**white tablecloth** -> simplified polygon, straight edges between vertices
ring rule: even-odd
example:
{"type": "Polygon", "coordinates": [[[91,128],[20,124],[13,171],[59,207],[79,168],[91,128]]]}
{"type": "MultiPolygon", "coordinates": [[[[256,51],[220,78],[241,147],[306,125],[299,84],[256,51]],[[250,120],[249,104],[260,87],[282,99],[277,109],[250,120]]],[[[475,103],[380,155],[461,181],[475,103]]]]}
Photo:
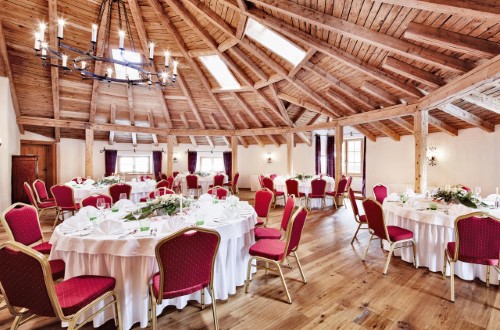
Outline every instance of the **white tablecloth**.
{"type": "MultiPolygon", "coordinates": [[[[418,211],[418,209],[427,208],[429,202],[420,201],[417,208],[402,206],[398,203],[385,201],[384,206],[386,221],[386,225],[395,225],[412,231],[417,244],[417,254],[419,266],[427,267],[431,272],[441,272],[443,268],[444,257],[444,253],[447,243],[455,240],[454,223],[456,218],[461,215],[480,210],[470,209],[460,214],[445,214],[444,211],[450,207],[444,205],[438,204],[438,210],[434,211],[430,210],[418,211]]],[[[455,266],[455,274],[461,278],[467,280],[472,280],[477,277],[486,282],[486,266],[463,263],[458,261],[455,266]]],[[[396,251],[401,255],[402,259],[408,262],[413,262],[413,254],[412,249],[401,249],[396,251]]],[[[499,284],[500,275],[496,277],[496,273],[493,269],[490,276],[490,282],[493,284],[499,284]]],[[[487,209],[486,211],[496,217],[500,217],[500,209],[493,210],[487,209]]],[[[450,269],[448,265],[447,270],[447,275],[450,276],[450,269]]]]}
{"type": "MultiPolygon", "coordinates": [[[[206,193],[208,190],[209,185],[212,185],[213,183],[214,178],[215,174],[213,174],[203,177],[198,175],[198,183],[201,187],[202,193],[206,193]]],[[[184,196],[188,196],[188,191],[187,187],[186,174],[180,174],[176,176],[175,181],[177,185],[180,180],[181,184],[181,189],[182,193],[184,196]]],[[[224,183],[228,183],[228,177],[226,174],[222,174],[224,175],[224,183]]]]}
{"type": "MultiPolygon", "coordinates": [[[[100,187],[91,185],[72,185],[74,192],[75,203],[79,203],[85,198],[92,194],[104,194],[109,195],[109,186],[104,186],[100,187]]],[[[130,200],[135,203],[139,202],[141,198],[147,197],[148,194],[155,189],[157,183],[153,180],[145,182],[126,182],[132,186],[132,190],[130,196],[130,200]]]]}
{"type": "MultiPolygon", "coordinates": [[[[49,259],[63,259],[67,265],[65,279],[84,274],[111,276],[116,279],[116,291],[119,297],[124,329],[130,329],[134,323],[139,322],[141,327],[146,327],[148,322],[148,299],[150,279],[158,270],[155,254],[155,247],[158,241],[170,233],[160,233],[156,236],[139,237],[134,235],[119,240],[117,235],[99,236],[95,234],[87,236],[78,236],[78,233],[64,235],[59,225],[52,235],[50,243],[54,245],[49,259]]],[[[217,230],[221,236],[221,241],[216,258],[214,276],[214,290],[217,299],[227,300],[230,294],[236,294],[236,287],[244,284],[247,264],[249,258],[248,249],[255,242],[253,230],[257,219],[255,212],[246,202],[240,202],[238,209],[246,209],[247,213],[224,223],[217,223],[212,221],[223,213],[223,203],[217,204],[206,203],[201,207],[207,214],[205,227],[217,230]]],[[[190,300],[200,300],[200,291],[174,299],[166,299],[162,305],[157,308],[158,316],[167,305],[174,305],[181,310],[190,300]]],[[[112,311],[108,310],[93,320],[96,328],[113,317],[112,311]]],[[[137,228],[137,223],[133,221],[124,223],[127,228],[137,228]]],[[[161,227],[163,221],[151,222],[151,227],[161,227]]],[[[206,303],[211,303],[210,295],[206,292],[205,297],[206,303]]],[[[116,218],[116,214],[108,213],[108,216],[116,218]]]]}
{"type": "MultiPolygon", "coordinates": [[[[284,191],[287,195],[286,187],[286,183],[287,178],[283,176],[277,176],[274,180],[275,189],[279,191],[284,191]]],[[[299,181],[299,192],[305,193],[307,196],[311,191],[311,183],[312,179],[305,180],[299,181]]],[[[326,192],[333,191],[335,187],[335,180],[330,177],[322,177],[326,182],[326,192]]],[[[321,199],[311,199],[311,207],[322,207],[322,203],[321,199]]],[[[333,204],[332,198],[326,198],[326,203],[327,207],[332,206],[333,204]]],[[[278,205],[283,205],[283,199],[279,198],[277,204],[278,205]]]]}

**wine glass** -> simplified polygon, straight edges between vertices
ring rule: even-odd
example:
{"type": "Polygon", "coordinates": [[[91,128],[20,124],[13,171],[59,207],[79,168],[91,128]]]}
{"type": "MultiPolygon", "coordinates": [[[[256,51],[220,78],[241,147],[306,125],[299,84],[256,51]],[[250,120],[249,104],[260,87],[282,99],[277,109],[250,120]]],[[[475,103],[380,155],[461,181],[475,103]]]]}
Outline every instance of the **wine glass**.
{"type": "Polygon", "coordinates": [[[127,199],[127,194],[125,193],[120,193],[119,198],[119,200],[126,199],[127,199]]]}
{"type": "Polygon", "coordinates": [[[477,186],[475,188],[475,194],[477,199],[479,199],[481,194],[481,187],[477,186]]]}
{"type": "Polygon", "coordinates": [[[142,209],[140,207],[136,207],[138,208],[135,208],[132,212],[133,217],[138,221],[142,214],[142,209]]]}
{"type": "Polygon", "coordinates": [[[82,183],[82,178],[81,177],[77,177],[77,183],[80,184],[82,183]]]}
{"type": "Polygon", "coordinates": [[[101,211],[104,209],[105,199],[103,198],[98,198],[96,204],[97,208],[101,211]]]}

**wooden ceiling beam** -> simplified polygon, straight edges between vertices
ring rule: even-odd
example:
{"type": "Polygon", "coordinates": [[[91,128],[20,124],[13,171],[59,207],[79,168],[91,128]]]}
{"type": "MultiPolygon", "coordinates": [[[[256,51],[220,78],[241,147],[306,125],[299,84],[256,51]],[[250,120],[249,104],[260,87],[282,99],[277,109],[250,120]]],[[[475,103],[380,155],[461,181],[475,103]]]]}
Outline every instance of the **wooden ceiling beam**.
{"type": "MultiPolygon", "coordinates": [[[[147,112],[148,121],[150,126],[154,128],[155,126],[154,121],[154,117],[152,112],[151,109],[148,109],[147,112]]],[[[158,139],[156,134],[150,134],[152,135],[153,143],[156,146],[158,146],[158,139]]]]}
{"type": "Polygon", "coordinates": [[[441,131],[446,133],[452,136],[458,136],[458,129],[434,117],[429,115],[429,125],[431,125],[435,127],[441,131]]]}
{"type": "Polygon", "coordinates": [[[473,68],[471,63],[434,51],[388,35],[324,13],[311,8],[291,1],[261,0],[249,0],[250,2],[261,5],[267,8],[284,14],[313,25],[348,37],[374,46],[410,59],[451,71],[456,72],[467,72],[473,68]]]}
{"type": "Polygon", "coordinates": [[[382,63],[383,68],[398,74],[402,76],[407,77],[413,80],[435,89],[440,87],[446,84],[446,81],[440,77],[429,72],[418,68],[404,62],[391,57],[387,56],[382,63]]]}
{"type": "Polygon", "coordinates": [[[463,17],[473,17],[481,20],[488,19],[492,19],[498,21],[500,20],[500,8],[498,5],[498,1],[494,0],[482,0],[478,1],[458,0],[453,1],[443,0],[372,0],[375,2],[384,3],[434,12],[443,13],[449,15],[457,15],[463,17]]]}
{"type": "Polygon", "coordinates": [[[301,107],[305,108],[310,111],[329,117],[330,113],[318,106],[309,102],[302,100],[304,99],[299,99],[288,94],[279,92],[277,96],[281,99],[294,104],[301,107]]]}
{"type": "Polygon", "coordinates": [[[355,129],[370,140],[374,142],[376,142],[377,136],[372,133],[366,129],[361,125],[351,125],[351,127],[353,127],[355,129]]]}
{"type": "MultiPolygon", "coordinates": [[[[9,81],[10,93],[11,97],[16,118],[17,119],[21,118],[21,113],[17,95],[12,72],[11,65],[9,59],[5,40],[5,36],[3,28],[1,16],[0,19],[0,62],[3,62],[4,66],[4,71],[9,81]]],[[[24,134],[24,126],[18,122],[18,127],[21,134],[24,134]]]]}
{"type": "MultiPolygon", "coordinates": [[[[49,32],[49,44],[51,49],[57,49],[58,45],[57,32],[58,21],[57,8],[57,0],[48,0],[49,32]]],[[[51,71],[51,80],[52,100],[54,116],[55,119],[59,119],[60,115],[59,87],[59,71],[57,66],[51,66],[50,73],[51,71]]],[[[56,127],[55,129],[54,136],[55,142],[60,142],[60,128],[56,127]]],[[[51,59],[51,64],[58,65],[58,60],[56,59],[51,59]]]]}
{"type": "Polygon", "coordinates": [[[361,89],[363,91],[367,94],[374,98],[378,100],[382,100],[386,105],[389,105],[398,104],[400,101],[398,97],[375,85],[367,81],[362,84],[361,89]]]}
{"type": "MultiPolygon", "coordinates": [[[[115,124],[116,116],[116,104],[112,103],[110,109],[110,124],[115,124]]],[[[114,131],[110,131],[109,134],[109,145],[113,145],[114,143],[114,137],[115,133],[114,131]]]]}
{"type": "Polygon", "coordinates": [[[254,86],[256,89],[260,89],[268,86],[271,84],[273,84],[281,81],[285,79],[286,78],[281,75],[277,74],[274,74],[266,80],[260,81],[254,84],[254,86]]]}
{"type": "MultiPolygon", "coordinates": [[[[229,53],[236,57],[237,58],[242,62],[258,77],[262,80],[268,82],[269,78],[263,70],[253,61],[241,50],[237,47],[233,47],[229,49],[228,48],[229,53]]],[[[233,38],[229,38],[229,40],[235,41],[237,44],[238,42],[239,41],[233,38]]],[[[255,85],[254,83],[254,86],[256,89],[255,85]]]]}
{"type": "Polygon", "coordinates": [[[394,122],[400,126],[404,128],[409,131],[409,132],[413,134],[414,132],[414,130],[413,125],[404,119],[399,117],[400,118],[396,118],[390,119],[394,122]]]}
{"type": "Polygon", "coordinates": [[[426,25],[410,22],[407,28],[403,34],[404,38],[427,44],[432,46],[439,47],[455,52],[466,54],[477,57],[481,57],[490,58],[500,53],[500,44],[483,39],[477,38],[462,34],[426,25]]]}
{"type": "Polygon", "coordinates": [[[500,100],[494,98],[478,92],[473,92],[473,93],[466,95],[463,96],[462,99],[468,102],[476,105],[480,107],[496,113],[500,115],[500,100]]]}
{"type": "Polygon", "coordinates": [[[300,107],[296,105],[292,104],[301,110],[298,111],[300,112],[298,112],[293,120],[294,124],[296,124],[302,117],[306,112],[307,110],[306,108],[300,107]]]}
{"type": "MultiPolygon", "coordinates": [[[[127,98],[129,117],[131,125],[131,126],[135,126],[135,119],[134,100],[133,96],[132,85],[129,86],[126,86],[127,90],[127,98]]],[[[132,133],[132,144],[134,147],[137,146],[137,133],[133,132],[132,133]]]]}
{"type": "Polygon", "coordinates": [[[495,131],[495,127],[492,123],[481,118],[461,108],[450,103],[451,104],[447,104],[438,106],[438,109],[460,119],[470,124],[480,128],[487,132],[491,133],[495,131]]]}
{"type": "MultiPolygon", "coordinates": [[[[212,113],[208,115],[212,123],[216,129],[221,129],[219,124],[214,115],[212,113]]],[[[229,146],[230,148],[231,144],[229,140],[226,136],[223,136],[224,143],[225,143],[228,148],[229,146]]]]}
{"type": "MultiPolygon", "coordinates": [[[[180,115],[181,120],[183,123],[186,129],[190,130],[190,126],[186,116],[184,112],[183,111],[180,115]]],[[[195,137],[191,135],[190,134],[189,138],[193,147],[197,148],[197,143],[195,137]]]]}
{"type": "MultiPolygon", "coordinates": [[[[241,112],[237,112],[236,116],[240,121],[242,124],[243,128],[248,129],[250,128],[249,124],[241,114],[241,112]]],[[[265,145],[261,138],[259,136],[255,135],[253,137],[259,146],[264,147],[265,145]]]]}
{"type": "Polygon", "coordinates": [[[305,64],[309,62],[309,61],[315,54],[317,52],[316,49],[312,48],[310,48],[306,53],[303,59],[288,73],[288,77],[293,78],[301,69],[305,64]]]}
{"type": "Polygon", "coordinates": [[[225,41],[219,44],[218,49],[220,52],[224,52],[230,49],[234,46],[238,44],[238,41],[232,38],[227,38],[225,41]]]}

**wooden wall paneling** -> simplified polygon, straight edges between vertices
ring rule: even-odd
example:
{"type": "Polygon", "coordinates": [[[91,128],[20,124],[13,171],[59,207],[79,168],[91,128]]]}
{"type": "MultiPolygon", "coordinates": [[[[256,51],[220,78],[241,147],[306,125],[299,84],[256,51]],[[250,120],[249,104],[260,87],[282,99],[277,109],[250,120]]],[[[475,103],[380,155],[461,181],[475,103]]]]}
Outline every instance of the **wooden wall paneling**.
{"type": "Polygon", "coordinates": [[[29,198],[28,197],[24,190],[24,181],[31,185],[38,177],[38,160],[39,156],[35,155],[13,155],[12,158],[11,197],[12,203],[20,202],[30,204],[29,198]]]}

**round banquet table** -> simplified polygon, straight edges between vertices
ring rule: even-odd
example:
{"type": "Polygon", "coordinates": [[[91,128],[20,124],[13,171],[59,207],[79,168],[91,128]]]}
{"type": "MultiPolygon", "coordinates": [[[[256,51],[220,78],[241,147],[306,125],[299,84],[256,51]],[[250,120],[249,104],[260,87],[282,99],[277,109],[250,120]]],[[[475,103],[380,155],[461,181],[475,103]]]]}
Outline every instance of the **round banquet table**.
{"type": "MultiPolygon", "coordinates": [[[[206,193],[208,190],[209,185],[212,185],[213,183],[214,178],[215,174],[211,174],[209,175],[204,177],[200,176],[198,176],[198,183],[201,187],[202,192],[200,193],[202,194],[206,193]]],[[[176,176],[175,181],[177,185],[180,181],[182,194],[185,196],[188,196],[188,193],[186,177],[187,174],[180,174],[176,176]]],[[[224,175],[224,183],[228,183],[228,176],[225,174],[221,174],[224,175]]]]}
{"type": "MultiPolygon", "coordinates": [[[[97,186],[81,184],[80,185],[76,184],[77,185],[70,184],[74,191],[74,197],[76,203],[80,203],[83,199],[93,194],[104,194],[109,195],[109,185],[103,186],[97,186]]],[[[156,185],[156,181],[152,180],[141,182],[126,182],[133,187],[130,196],[130,200],[135,203],[139,202],[141,198],[147,197],[148,194],[155,189],[156,185]]]]}
{"type": "MultiPolygon", "coordinates": [[[[281,191],[285,192],[285,196],[287,194],[286,187],[286,183],[287,178],[283,176],[278,176],[273,180],[276,191],[281,191]]],[[[311,191],[311,181],[314,179],[307,179],[303,180],[299,180],[299,192],[305,193],[307,196],[311,191]]],[[[333,191],[335,188],[335,181],[332,177],[328,177],[324,176],[323,178],[326,182],[326,192],[333,191]]],[[[322,208],[322,203],[321,199],[311,199],[311,207],[318,208],[322,208]]],[[[326,198],[326,206],[328,207],[333,205],[333,201],[332,198],[326,198]]],[[[283,199],[280,197],[277,201],[277,205],[283,205],[283,199]]]]}
{"type": "MultiPolygon", "coordinates": [[[[101,235],[94,233],[83,235],[86,231],[74,233],[64,233],[59,224],[49,241],[53,246],[50,259],[63,259],[66,265],[65,279],[84,274],[110,276],[116,279],[115,290],[119,298],[122,320],[124,329],[130,329],[137,321],[143,329],[148,325],[148,300],[150,279],[158,270],[155,254],[155,246],[162,238],[187,225],[188,219],[185,225],[165,232],[159,231],[156,236],[141,236],[137,233],[120,239],[118,235],[101,235]]],[[[206,214],[204,227],[216,230],[222,236],[215,263],[214,278],[214,288],[216,299],[227,300],[230,294],[236,294],[236,287],[244,285],[250,246],[255,243],[254,234],[254,227],[257,221],[256,212],[245,202],[239,202],[238,211],[233,219],[226,219],[222,222],[217,222],[224,210],[223,203],[213,204],[211,202],[201,207],[206,214]]],[[[173,305],[180,309],[184,308],[190,299],[200,302],[200,291],[174,299],[166,299],[157,309],[158,316],[166,306],[173,305]]],[[[113,318],[113,311],[108,309],[94,319],[94,328],[99,326],[113,318]]],[[[137,221],[123,222],[126,227],[125,233],[137,228],[137,221]]],[[[150,223],[152,228],[160,228],[169,219],[150,223]]],[[[118,215],[107,212],[106,218],[122,218],[126,213],[118,215]]],[[[205,298],[206,303],[211,304],[211,296],[206,291],[205,298]]],[[[165,216],[160,218],[170,218],[165,216]]]]}
{"type": "MultiPolygon", "coordinates": [[[[488,209],[480,210],[472,209],[461,206],[462,211],[457,213],[447,205],[438,204],[438,210],[427,210],[430,201],[420,200],[417,201],[418,204],[413,207],[409,205],[403,205],[399,202],[392,202],[385,200],[384,207],[386,224],[398,226],[412,231],[417,245],[417,255],[419,267],[426,267],[433,272],[442,272],[444,260],[444,253],[447,243],[455,240],[455,235],[454,222],[457,217],[466,214],[479,211],[485,211],[496,217],[500,217],[500,209],[488,209]],[[448,211],[449,214],[444,213],[448,211]]],[[[459,260],[455,265],[455,274],[459,277],[465,280],[472,280],[477,277],[484,282],[486,281],[486,266],[460,262],[459,260]]],[[[395,250],[395,255],[401,255],[402,259],[413,264],[413,254],[412,249],[408,248],[395,250]]],[[[490,275],[490,282],[493,284],[499,284],[500,276],[495,276],[496,272],[493,270],[490,275]]],[[[448,264],[446,276],[450,276],[450,268],[448,264]]]]}

